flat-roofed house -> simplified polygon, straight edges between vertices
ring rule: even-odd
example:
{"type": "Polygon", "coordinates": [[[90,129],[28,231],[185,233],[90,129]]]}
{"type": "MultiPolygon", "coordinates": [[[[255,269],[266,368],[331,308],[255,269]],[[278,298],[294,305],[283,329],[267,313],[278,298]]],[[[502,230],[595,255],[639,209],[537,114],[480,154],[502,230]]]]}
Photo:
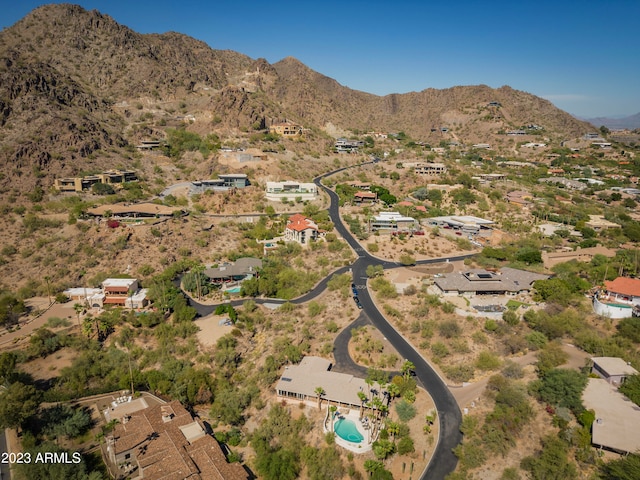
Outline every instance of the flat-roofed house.
{"type": "Polygon", "coordinates": [[[138,283],[137,279],[129,278],[107,278],[102,283],[102,287],[104,294],[104,304],[118,305],[125,306],[126,304],[127,298],[135,294],[138,290],[138,283]]]}
{"type": "Polygon", "coordinates": [[[266,197],[268,200],[279,201],[283,198],[293,199],[298,197],[303,200],[312,200],[316,198],[318,194],[318,188],[316,184],[312,183],[306,183],[294,181],[284,181],[282,182],[266,182],[266,197]]]}
{"type": "Polygon", "coordinates": [[[374,216],[370,223],[370,231],[375,232],[375,231],[386,232],[401,232],[405,231],[409,232],[419,229],[419,224],[414,218],[402,215],[398,212],[381,212],[376,216],[374,216]]]}
{"type": "Polygon", "coordinates": [[[574,260],[581,262],[589,262],[597,255],[602,255],[611,258],[616,255],[616,250],[607,248],[603,246],[595,246],[597,247],[582,248],[578,247],[574,250],[554,252],[542,252],[542,258],[545,268],[550,269],[557,264],[574,260]]]}
{"type": "Polygon", "coordinates": [[[101,205],[87,210],[87,214],[96,217],[102,217],[109,214],[117,218],[149,218],[170,217],[175,215],[185,213],[180,207],[173,207],[147,202],[134,204],[123,204],[101,205]]]}
{"type": "Polygon", "coordinates": [[[427,225],[448,228],[455,230],[458,230],[467,235],[474,235],[480,233],[482,229],[489,233],[494,222],[490,220],[468,215],[460,215],[456,216],[447,216],[431,217],[426,219],[427,225]]]}
{"type": "Polygon", "coordinates": [[[353,153],[358,151],[358,149],[364,146],[364,141],[358,140],[351,140],[344,138],[338,138],[335,142],[334,146],[336,152],[341,153],[353,153]]]}
{"type": "Polygon", "coordinates": [[[582,395],[582,401],[586,409],[593,410],[596,418],[591,429],[592,445],[623,454],[640,452],[640,412],[637,406],[604,379],[598,378],[589,378],[587,385],[582,395]]]}
{"type": "Polygon", "coordinates": [[[628,318],[634,316],[640,316],[640,279],[625,277],[619,277],[611,281],[604,282],[604,288],[600,290],[593,296],[592,303],[595,313],[613,319],[628,318]]]}
{"type": "Polygon", "coordinates": [[[305,245],[312,241],[317,239],[319,235],[318,225],[312,220],[300,214],[293,214],[288,220],[285,229],[285,241],[294,241],[302,245],[305,245]]]}
{"type": "Polygon", "coordinates": [[[637,375],[639,372],[628,363],[618,357],[593,357],[592,360],[593,364],[591,372],[606,380],[610,384],[618,386],[625,382],[628,376],[637,375]]]}
{"type": "Polygon", "coordinates": [[[104,296],[103,290],[99,288],[95,288],[73,287],[62,292],[72,301],[79,303],[84,306],[94,307],[98,308],[103,306],[104,296]]]}
{"type": "Polygon", "coordinates": [[[199,419],[195,418],[177,401],[142,409],[125,416],[116,424],[112,434],[106,437],[106,455],[111,473],[118,478],[124,478],[152,480],[179,480],[183,479],[204,480],[246,480],[250,477],[240,463],[228,463],[224,453],[216,440],[208,434],[204,425],[199,419]]]}
{"type": "Polygon", "coordinates": [[[414,166],[414,172],[419,175],[423,176],[432,177],[439,177],[445,174],[447,170],[446,166],[442,163],[419,163],[414,166]]]}
{"type": "Polygon", "coordinates": [[[591,228],[597,232],[603,230],[614,228],[620,228],[619,224],[606,220],[603,215],[589,215],[589,221],[585,222],[585,226],[591,228]]]}
{"type": "Polygon", "coordinates": [[[274,133],[286,137],[294,137],[302,135],[303,131],[303,127],[301,125],[291,122],[287,121],[273,124],[269,127],[270,133],[274,133]]]}

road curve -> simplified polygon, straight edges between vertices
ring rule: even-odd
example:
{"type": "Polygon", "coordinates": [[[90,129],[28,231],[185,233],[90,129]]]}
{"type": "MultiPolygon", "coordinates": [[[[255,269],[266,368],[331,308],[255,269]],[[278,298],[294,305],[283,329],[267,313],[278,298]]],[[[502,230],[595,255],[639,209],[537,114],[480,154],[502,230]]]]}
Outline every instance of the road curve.
{"type": "MultiPolygon", "coordinates": [[[[433,455],[427,467],[420,476],[420,480],[441,480],[455,470],[458,461],[452,451],[462,440],[460,426],[462,418],[460,410],[453,396],[440,376],[410,343],[391,326],[377,308],[368,291],[366,270],[369,265],[380,265],[385,269],[402,267],[401,263],[382,260],[371,255],[364,249],[342,222],[339,213],[339,199],[337,194],[322,184],[321,179],[352,167],[343,167],[315,178],[314,182],[328,194],[331,200],[328,211],[336,229],[359,257],[351,266],[342,267],[321,281],[309,293],[289,301],[296,304],[308,301],[320,294],[325,288],[331,276],[352,271],[353,282],[358,288],[360,302],[363,308],[361,315],[338,336],[334,343],[334,355],[336,368],[345,373],[349,373],[362,377],[366,376],[366,368],[356,364],[350,357],[348,351],[348,342],[352,328],[370,323],[378,329],[402,357],[415,365],[416,379],[429,392],[436,406],[440,425],[438,441],[433,455]]],[[[190,298],[189,304],[195,308],[199,315],[204,316],[212,313],[218,305],[203,305],[190,298]]],[[[449,261],[463,260],[473,255],[460,255],[452,257],[422,260],[415,263],[423,265],[449,261]]],[[[257,303],[285,303],[287,300],[252,298],[257,303]]],[[[235,306],[241,305],[247,298],[228,302],[235,306]]]]}
{"type": "MultiPolygon", "coordinates": [[[[394,268],[402,266],[396,262],[384,261],[372,256],[364,249],[343,224],[339,215],[339,199],[337,193],[322,185],[321,180],[327,176],[336,173],[335,171],[317,177],[314,182],[328,194],[331,200],[329,213],[336,229],[359,256],[352,266],[353,282],[358,288],[360,301],[369,320],[387,339],[404,359],[410,361],[415,365],[417,379],[432,397],[436,407],[440,424],[438,443],[432,458],[420,477],[422,480],[443,479],[456,468],[457,462],[453,450],[462,440],[460,426],[462,418],[460,410],[453,396],[442,379],[423,357],[414,349],[412,345],[391,326],[376,307],[366,287],[367,281],[366,268],[370,265],[381,265],[385,268],[394,268]]],[[[334,356],[340,355],[343,363],[344,338],[339,344],[336,338],[334,356]]],[[[440,262],[444,259],[431,259],[416,263],[427,264],[440,262]]],[[[461,260],[471,255],[464,255],[449,258],[449,261],[461,260]]],[[[347,328],[349,335],[353,324],[347,328]]],[[[360,317],[355,323],[361,322],[360,317]]]]}

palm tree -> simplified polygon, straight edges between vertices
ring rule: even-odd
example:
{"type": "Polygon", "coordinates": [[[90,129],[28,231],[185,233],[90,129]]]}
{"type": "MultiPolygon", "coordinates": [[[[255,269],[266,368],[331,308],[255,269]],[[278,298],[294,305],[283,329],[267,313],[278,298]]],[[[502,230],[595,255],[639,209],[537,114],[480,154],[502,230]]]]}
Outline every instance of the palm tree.
{"type": "Polygon", "coordinates": [[[94,328],[93,318],[89,315],[87,315],[84,320],[81,327],[82,331],[83,334],[87,336],[87,338],[91,338],[92,334],[93,334],[94,328]]]}
{"type": "Polygon", "coordinates": [[[411,373],[415,371],[415,366],[411,361],[405,360],[401,368],[402,373],[406,380],[410,377],[411,373]]]}
{"type": "Polygon", "coordinates": [[[73,308],[76,314],[77,314],[77,318],[78,326],[80,326],[80,315],[83,311],[84,310],[84,306],[83,305],[79,303],[75,303],[73,306],[73,308]]]}
{"type": "Polygon", "coordinates": [[[365,393],[361,391],[360,390],[357,394],[361,402],[360,413],[359,417],[360,417],[361,420],[363,416],[364,406],[364,405],[367,399],[367,397],[365,393]]]}
{"type": "MultiPolygon", "coordinates": [[[[369,393],[372,393],[371,388],[374,382],[375,381],[369,378],[367,378],[366,377],[365,382],[369,388],[368,389],[369,393]]],[[[368,393],[368,397],[370,401],[371,397],[368,393]]]]}
{"type": "Polygon", "coordinates": [[[329,409],[331,413],[330,418],[331,431],[333,432],[334,430],[334,423],[335,425],[334,418],[335,412],[337,411],[338,407],[333,405],[329,407],[329,409]]]}
{"type": "Polygon", "coordinates": [[[386,389],[388,396],[388,403],[390,404],[391,400],[399,396],[400,392],[400,389],[398,385],[394,383],[391,383],[387,385],[386,389]]]}
{"type": "Polygon", "coordinates": [[[326,393],[324,389],[321,387],[319,386],[315,388],[314,393],[317,395],[318,405],[319,410],[321,407],[321,397],[326,393]]]}
{"type": "Polygon", "coordinates": [[[400,427],[399,423],[391,421],[386,422],[386,429],[393,437],[395,441],[395,436],[399,433],[400,427]]]}

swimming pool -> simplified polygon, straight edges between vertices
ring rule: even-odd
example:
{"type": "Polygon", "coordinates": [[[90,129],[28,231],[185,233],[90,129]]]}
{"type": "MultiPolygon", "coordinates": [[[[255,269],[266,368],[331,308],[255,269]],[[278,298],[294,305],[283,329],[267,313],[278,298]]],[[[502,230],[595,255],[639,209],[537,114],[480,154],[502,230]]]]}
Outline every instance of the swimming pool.
{"type": "Polygon", "coordinates": [[[237,294],[241,292],[241,287],[233,287],[233,288],[225,290],[225,292],[230,293],[232,293],[237,294]]]}
{"type": "Polygon", "coordinates": [[[341,438],[349,442],[356,443],[361,443],[364,439],[363,435],[359,432],[357,428],[355,423],[351,420],[347,419],[339,419],[334,426],[335,433],[341,438]]]}

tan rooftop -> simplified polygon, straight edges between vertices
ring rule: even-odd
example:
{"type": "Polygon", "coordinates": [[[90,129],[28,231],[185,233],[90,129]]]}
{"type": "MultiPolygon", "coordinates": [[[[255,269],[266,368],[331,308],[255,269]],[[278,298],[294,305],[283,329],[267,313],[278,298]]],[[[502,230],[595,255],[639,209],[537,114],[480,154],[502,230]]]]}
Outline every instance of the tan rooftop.
{"type": "Polygon", "coordinates": [[[596,419],[592,427],[592,444],[623,453],[632,453],[640,450],[640,408],[620,393],[604,379],[590,378],[583,394],[583,401],[585,408],[594,410],[596,419]]]}

